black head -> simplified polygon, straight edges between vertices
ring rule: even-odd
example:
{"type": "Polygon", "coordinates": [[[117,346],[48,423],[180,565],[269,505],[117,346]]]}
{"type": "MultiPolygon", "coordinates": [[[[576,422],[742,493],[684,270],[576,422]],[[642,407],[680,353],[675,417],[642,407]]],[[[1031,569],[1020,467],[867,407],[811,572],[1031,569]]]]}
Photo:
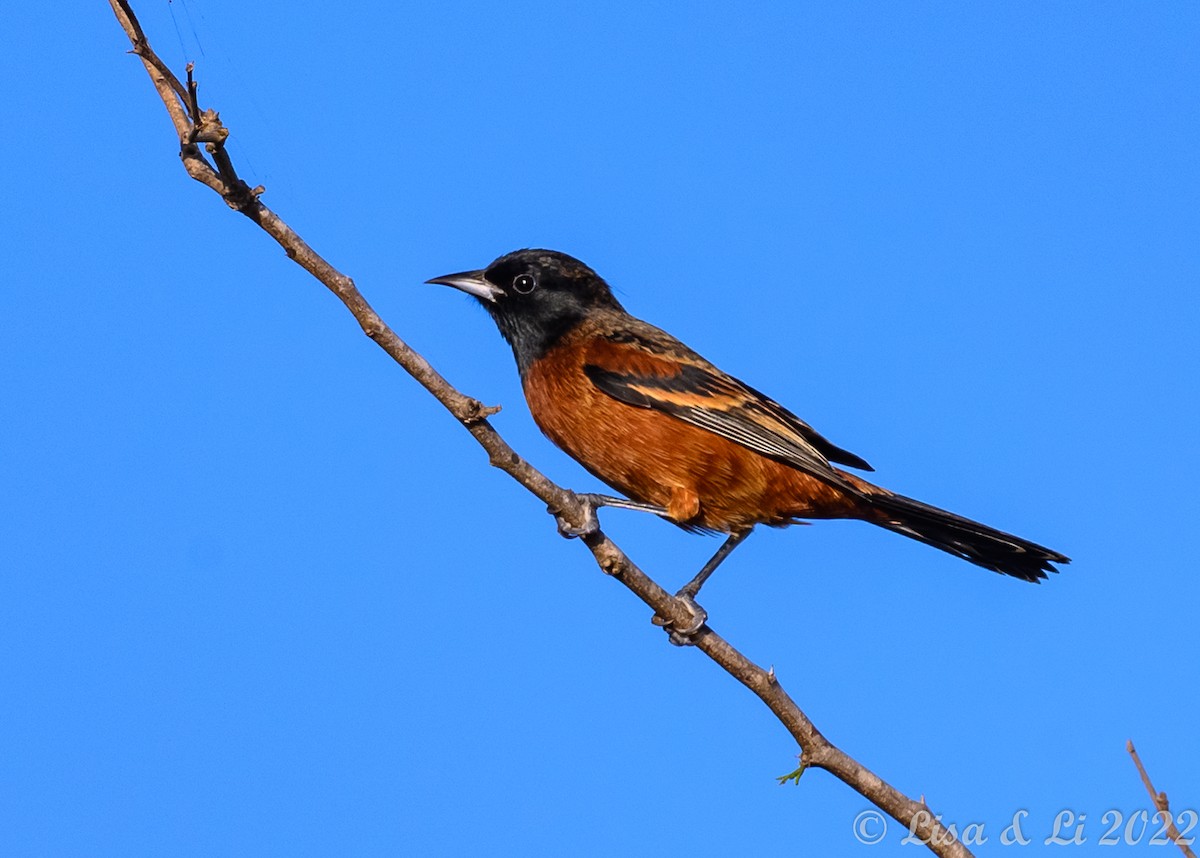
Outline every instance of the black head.
{"type": "Polygon", "coordinates": [[[586,265],[573,257],[552,250],[526,249],[512,252],[495,260],[485,269],[432,278],[428,283],[452,286],[476,297],[494,319],[502,335],[511,344],[521,373],[565,334],[581,322],[589,313],[603,309],[623,310],[605,281],[586,265]]]}

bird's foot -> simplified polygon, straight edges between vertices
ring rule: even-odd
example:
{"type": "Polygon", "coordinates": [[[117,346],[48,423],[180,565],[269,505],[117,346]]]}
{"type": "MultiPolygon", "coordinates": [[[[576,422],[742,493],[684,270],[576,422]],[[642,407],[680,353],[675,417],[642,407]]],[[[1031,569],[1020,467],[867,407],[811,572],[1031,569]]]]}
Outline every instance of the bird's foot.
{"type": "Polygon", "coordinates": [[[680,590],[675,597],[677,603],[683,606],[690,618],[683,624],[678,624],[671,620],[657,615],[652,618],[652,622],[663,627],[668,634],[669,640],[674,646],[694,646],[696,633],[703,627],[707,619],[707,613],[695,600],[690,594],[680,590]]]}
{"type": "Polygon", "coordinates": [[[648,512],[663,516],[667,515],[667,510],[659,506],[596,493],[575,493],[575,497],[586,507],[586,520],[581,527],[565,521],[560,511],[548,506],[549,511],[555,516],[559,533],[566,538],[578,538],[592,535],[600,529],[596,511],[599,507],[608,507],[648,512]]]}
{"type": "Polygon", "coordinates": [[[580,502],[585,512],[583,524],[577,525],[566,520],[561,510],[557,509],[553,506],[548,506],[548,510],[555,518],[558,531],[560,535],[568,539],[589,537],[599,531],[599,522],[596,510],[599,505],[594,501],[594,496],[587,494],[574,494],[580,502]]]}

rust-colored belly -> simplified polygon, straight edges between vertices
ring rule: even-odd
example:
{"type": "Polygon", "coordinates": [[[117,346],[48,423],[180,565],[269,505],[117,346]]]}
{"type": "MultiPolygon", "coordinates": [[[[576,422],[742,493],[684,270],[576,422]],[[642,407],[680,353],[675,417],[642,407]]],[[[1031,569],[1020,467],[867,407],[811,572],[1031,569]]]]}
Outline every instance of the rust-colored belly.
{"type": "Polygon", "coordinates": [[[659,411],[625,404],[604,394],[585,376],[579,351],[568,347],[553,350],[530,367],[523,382],[530,411],[543,433],[602,481],[634,500],[663,506],[676,523],[727,532],[761,523],[779,525],[803,517],[824,518],[853,517],[856,501],[841,491],[809,475],[758,454],[724,438],[659,411]]]}

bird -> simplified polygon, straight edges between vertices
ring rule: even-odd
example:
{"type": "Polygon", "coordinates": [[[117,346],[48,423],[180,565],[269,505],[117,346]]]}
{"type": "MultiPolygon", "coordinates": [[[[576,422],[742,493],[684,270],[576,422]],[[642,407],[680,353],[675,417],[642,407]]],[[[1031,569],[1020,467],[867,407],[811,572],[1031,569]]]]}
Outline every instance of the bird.
{"type": "Polygon", "coordinates": [[[652,511],[688,531],[727,534],[719,550],[677,594],[692,614],[692,622],[674,630],[673,642],[687,641],[708,618],[694,599],[713,572],[757,525],[781,527],[814,519],[857,519],[902,534],[989,570],[1027,582],[1040,582],[1070,558],[1043,546],[878,486],[846,470],[874,471],[865,460],[831,442],[778,402],[722,370],[667,332],[626,312],[605,280],[580,260],[552,249],[520,249],[501,256],[485,268],[435,277],[426,282],[453,287],[478,299],[512,349],[528,407],[537,426],[556,445],[624,497],[588,495],[595,506],[617,506],[652,511]]]}

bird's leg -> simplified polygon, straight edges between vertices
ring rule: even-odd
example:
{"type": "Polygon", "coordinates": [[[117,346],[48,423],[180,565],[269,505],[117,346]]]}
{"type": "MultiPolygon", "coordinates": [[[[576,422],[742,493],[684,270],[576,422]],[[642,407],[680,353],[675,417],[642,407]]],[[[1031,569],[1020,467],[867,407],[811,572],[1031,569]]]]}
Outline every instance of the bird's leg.
{"type": "Polygon", "coordinates": [[[696,602],[695,598],[703,585],[729,554],[749,536],[754,528],[750,527],[744,530],[734,531],[695,576],[674,595],[676,599],[682,601],[693,619],[685,627],[677,627],[673,623],[669,629],[670,641],[677,646],[690,645],[692,636],[703,626],[707,618],[707,612],[696,602]]]}
{"type": "Polygon", "coordinates": [[[556,510],[550,510],[555,516],[559,533],[566,538],[575,538],[585,536],[598,531],[599,525],[596,510],[603,506],[649,512],[659,515],[667,515],[667,510],[662,507],[607,495],[591,493],[579,493],[575,495],[586,507],[586,522],[581,528],[568,523],[556,510]]]}
{"type": "Polygon", "coordinates": [[[676,594],[676,598],[688,600],[693,600],[698,594],[703,585],[729,554],[749,536],[753,529],[753,527],[742,530],[734,531],[696,575],[683,587],[676,594]]]}
{"type": "Polygon", "coordinates": [[[613,496],[593,493],[585,493],[577,495],[596,509],[603,506],[647,512],[662,516],[667,515],[667,509],[653,504],[643,503],[613,496]]]}

